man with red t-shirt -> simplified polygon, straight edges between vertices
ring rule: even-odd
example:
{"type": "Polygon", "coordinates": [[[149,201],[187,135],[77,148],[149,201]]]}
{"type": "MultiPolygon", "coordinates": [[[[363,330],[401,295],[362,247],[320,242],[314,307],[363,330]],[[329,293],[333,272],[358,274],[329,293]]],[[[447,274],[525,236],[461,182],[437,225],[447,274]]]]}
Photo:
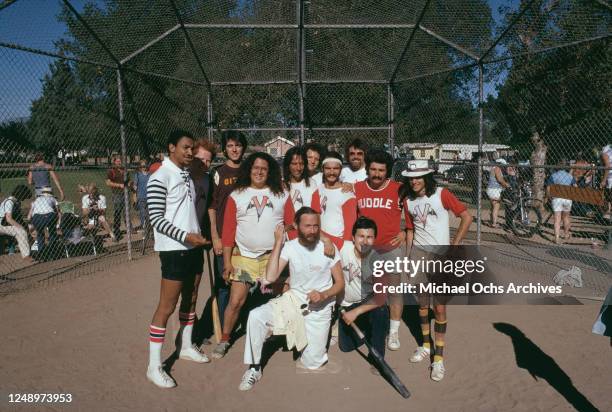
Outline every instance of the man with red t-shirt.
{"type": "Polygon", "coordinates": [[[322,163],[323,173],[323,185],[319,186],[312,196],[311,207],[321,215],[321,230],[324,235],[330,239],[339,250],[341,250],[344,242],[352,240],[352,228],[356,220],[356,200],[354,194],[343,190],[343,186],[339,179],[342,168],[342,161],[340,155],[335,152],[329,152],[322,163]]]}
{"type": "MultiPolygon", "coordinates": [[[[366,168],[368,175],[367,180],[355,183],[354,187],[357,203],[359,216],[367,217],[375,221],[378,229],[374,246],[383,259],[391,260],[403,252],[406,233],[401,230],[401,215],[402,211],[398,192],[401,184],[390,179],[393,165],[393,160],[390,154],[381,150],[370,150],[366,156],[366,168]]],[[[390,350],[398,350],[400,346],[398,331],[402,314],[403,304],[400,295],[390,297],[390,319],[389,336],[387,345],[390,350]]]]}

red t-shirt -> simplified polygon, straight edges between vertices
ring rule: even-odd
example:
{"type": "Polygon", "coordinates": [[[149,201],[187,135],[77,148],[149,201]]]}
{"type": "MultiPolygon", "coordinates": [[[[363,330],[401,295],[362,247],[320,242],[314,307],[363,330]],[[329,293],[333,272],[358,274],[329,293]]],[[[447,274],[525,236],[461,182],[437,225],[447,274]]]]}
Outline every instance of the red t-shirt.
{"type": "Polygon", "coordinates": [[[389,180],[379,189],[375,190],[371,188],[366,180],[355,183],[354,187],[357,200],[358,214],[374,220],[377,226],[377,236],[374,245],[379,246],[389,245],[391,241],[401,230],[401,218],[402,208],[399,199],[399,189],[401,184],[393,180],[389,180]]]}

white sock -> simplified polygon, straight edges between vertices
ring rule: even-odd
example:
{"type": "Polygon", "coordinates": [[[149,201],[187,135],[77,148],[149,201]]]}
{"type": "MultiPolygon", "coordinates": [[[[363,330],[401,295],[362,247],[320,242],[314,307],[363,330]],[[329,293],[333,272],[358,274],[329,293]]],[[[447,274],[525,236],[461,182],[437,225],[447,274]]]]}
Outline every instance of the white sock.
{"type": "Polygon", "coordinates": [[[156,368],[162,365],[161,358],[161,353],[164,340],[165,334],[166,329],[150,325],[149,355],[149,368],[156,368]]]}
{"type": "Polygon", "coordinates": [[[196,315],[194,311],[190,313],[179,313],[179,318],[181,326],[181,331],[180,329],[181,337],[181,350],[187,349],[192,346],[192,336],[193,326],[195,321],[196,315]]]}
{"type": "Polygon", "coordinates": [[[390,324],[389,333],[398,333],[400,324],[400,321],[398,320],[390,320],[390,324]]]}

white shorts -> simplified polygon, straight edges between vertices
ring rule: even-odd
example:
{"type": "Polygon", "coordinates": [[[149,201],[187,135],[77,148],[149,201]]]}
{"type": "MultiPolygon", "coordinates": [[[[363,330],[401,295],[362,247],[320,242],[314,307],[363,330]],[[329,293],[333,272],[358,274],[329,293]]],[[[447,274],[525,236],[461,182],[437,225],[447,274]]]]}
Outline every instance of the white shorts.
{"type": "Polygon", "coordinates": [[[553,198],[552,201],[552,208],[554,212],[570,212],[572,207],[572,200],[561,198],[553,198]]]}
{"type": "Polygon", "coordinates": [[[489,199],[494,200],[500,200],[501,198],[502,189],[500,188],[487,188],[486,192],[489,199]]]}

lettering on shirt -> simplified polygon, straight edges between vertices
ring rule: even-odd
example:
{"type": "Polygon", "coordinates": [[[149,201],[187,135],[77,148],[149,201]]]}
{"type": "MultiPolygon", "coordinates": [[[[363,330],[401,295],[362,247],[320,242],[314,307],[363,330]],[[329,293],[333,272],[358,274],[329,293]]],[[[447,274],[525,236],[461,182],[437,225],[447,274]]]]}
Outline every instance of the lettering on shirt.
{"type": "Polygon", "coordinates": [[[262,200],[260,201],[257,196],[253,196],[250,201],[247,207],[247,211],[251,209],[251,208],[255,208],[257,213],[258,221],[259,223],[260,218],[264,211],[266,207],[272,209],[274,208],[273,203],[269,202],[269,198],[266,196],[262,196],[262,200]]]}
{"type": "Polygon", "coordinates": [[[362,198],[358,200],[358,208],[379,208],[386,209],[390,210],[394,208],[393,200],[388,198],[362,198]]]}

